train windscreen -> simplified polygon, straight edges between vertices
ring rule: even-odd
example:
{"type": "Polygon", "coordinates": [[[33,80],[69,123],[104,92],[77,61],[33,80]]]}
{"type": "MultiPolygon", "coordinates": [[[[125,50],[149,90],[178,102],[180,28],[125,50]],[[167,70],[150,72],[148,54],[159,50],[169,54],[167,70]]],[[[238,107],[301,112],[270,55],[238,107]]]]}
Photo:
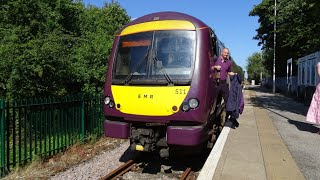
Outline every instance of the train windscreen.
{"type": "Polygon", "coordinates": [[[112,84],[171,84],[175,85],[184,84],[190,84],[193,71],[193,67],[195,56],[195,31],[187,31],[180,30],[178,31],[158,31],[137,33],[120,37],[113,71],[113,77],[112,84]]]}

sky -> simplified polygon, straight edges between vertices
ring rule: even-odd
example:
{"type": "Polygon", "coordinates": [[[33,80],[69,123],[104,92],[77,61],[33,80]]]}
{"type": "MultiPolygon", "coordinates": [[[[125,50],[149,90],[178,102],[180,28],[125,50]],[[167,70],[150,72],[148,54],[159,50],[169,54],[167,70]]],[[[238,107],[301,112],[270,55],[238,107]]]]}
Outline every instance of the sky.
{"type": "MultiPolygon", "coordinates": [[[[256,34],[256,30],[259,26],[258,17],[249,16],[249,12],[253,9],[254,5],[260,4],[262,0],[225,0],[221,1],[213,0],[113,0],[120,4],[127,12],[131,19],[135,19],[144,15],[156,12],[165,11],[174,11],[188,14],[201,20],[213,29],[220,40],[230,49],[230,53],[236,63],[246,71],[247,58],[256,52],[260,52],[262,48],[257,45],[258,41],[252,39],[256,34]]],[[[86,5],[89,4],[101,7],[106,3],[111,3],[112,0],[83,0],[86,5]]]]}

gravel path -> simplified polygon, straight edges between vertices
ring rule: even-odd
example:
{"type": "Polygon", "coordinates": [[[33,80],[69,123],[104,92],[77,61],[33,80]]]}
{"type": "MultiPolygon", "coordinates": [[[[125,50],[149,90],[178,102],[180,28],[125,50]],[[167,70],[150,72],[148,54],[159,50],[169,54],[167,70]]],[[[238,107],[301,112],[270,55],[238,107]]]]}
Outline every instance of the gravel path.
{"type": "Polygon", "coordinates": [[[129,146],[129,141],[125,141],[127,142],[121,144],[116,148],[108,151],[102,152],[102,153],[87,161],[77,165],[67,170],[52,177],[51,179],[54,180],[69,179],[67,180],[92,179],[98,179],[104,176],[133,157],[133,155],[128,148],[129,146]]]}

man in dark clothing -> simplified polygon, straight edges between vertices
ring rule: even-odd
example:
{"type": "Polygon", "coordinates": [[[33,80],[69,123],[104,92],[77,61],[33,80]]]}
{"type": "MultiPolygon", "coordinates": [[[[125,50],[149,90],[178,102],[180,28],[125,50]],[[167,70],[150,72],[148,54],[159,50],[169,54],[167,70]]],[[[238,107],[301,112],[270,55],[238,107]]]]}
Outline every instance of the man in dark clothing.
{"type": "Polygon", "coordinates": [[[222,96],[226,105],[229,93],[229,86],[227,82],[227,76],[229,75],[231,76],[235,74],[231,70],[232,62],[233,61],[229,60],[229,50],[228,48],[224,48],[221,53],[221,57],[220,55],[216,61],[215,61],[213,66],[211,68],[217,76],[216,75],[215,82],[216,80],[215,84],[217,88],[218,98],[217,104],[219,104],[221,101],[222,96]]]}
{"type": "MultiPolygon", "coordinates": [[[[229,94],[229,86],[227,82],[227,76],[229,75],[231,76],[236,74],[231,71],[232,69],[232,62],[229,58],[229,49],[227,48],[223,48],[221,54],[214,63],[212,67],[211,68],[216,76],[214,79],[215,79],[215,83],[214,81],[217,91],[217,105],[221,103],[222,97],[223,97],[225,104],[227,103],[229,94]]],[[[228,115],[227,113],[226,118],[228,118],[229,114],[228,115]]]]}

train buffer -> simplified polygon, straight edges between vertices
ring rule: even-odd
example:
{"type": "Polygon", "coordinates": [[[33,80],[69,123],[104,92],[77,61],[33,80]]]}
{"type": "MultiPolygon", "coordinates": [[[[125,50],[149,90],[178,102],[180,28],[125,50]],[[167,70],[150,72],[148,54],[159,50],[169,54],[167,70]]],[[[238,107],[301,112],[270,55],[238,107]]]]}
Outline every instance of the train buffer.
{"type": "MultiPolygon", "coordinates": [[[[200,180],[207,180],[212,179],[216,180],[241,179],[257,179],[261,180],[268,179],[309,179],[310,177],[318,179],[320,176],[319,168],[312,176],[303,171],[303,164],[295,155],[293,150],[289,148],[285,139],[279,131],[279,127],[275,125],[270,109],[279,106],[279,112],[284,99],[272,98],[276,96],[280,97],[282,95],[276,95],[262,91],[266,91],[260,87],[256,86],[251,86],[244,90],[245,104],[244,112],[238,120],[240,125],[237,129],[230,128],[231,122],[228,121],[222,131],[216,143],[204,165],[197,179],[200,180]],[[270,106],[266,105],[265,101],[268,101],[270,106]],[[271,106],[273,102],[274,107],[271,106]]],[[[288,120],[282,121],[292,129],[289,133],[307,133],[311,136],[316,136],[314,132],[302,132],[288,120]]],[[[287,116],[278,112],[277,116],[283,118],[287,116]]],[[[287,107],[287,113],[289,111],[290,107],[287,107]]],[[[288,99],[290,98],[282,96],[284,98],[288,99]]],[[[286,105],[290,106],[291,102],[286,105]]],[[[320,162],[318,157],[317,163],[320,162]]],[[[319,145],[320,142],[318,137],[319,145]]]]}

